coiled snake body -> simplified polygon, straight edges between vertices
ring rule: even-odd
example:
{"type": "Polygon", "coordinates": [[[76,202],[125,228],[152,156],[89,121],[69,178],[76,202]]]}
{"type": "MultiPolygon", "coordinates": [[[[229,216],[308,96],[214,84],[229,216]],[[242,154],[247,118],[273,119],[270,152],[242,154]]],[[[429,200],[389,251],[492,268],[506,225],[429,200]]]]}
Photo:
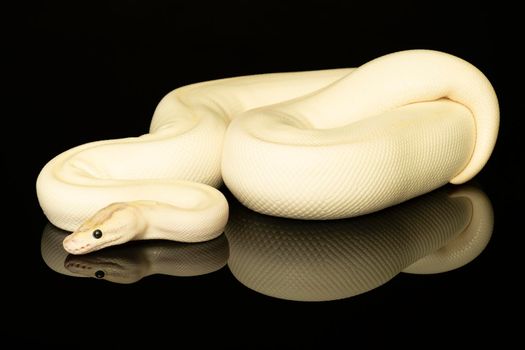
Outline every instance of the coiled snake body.
{"type": "Polygon", "coordinates": [[[189,85],[172,91],[161,100],[154,113],[149,133],[139,137],[93,142],[70,149],[51,160],[42,170],[37,181],[37,192],[40,204],[49,220],[58,227],[75,232],[64,240],[64,247],[70,253],[81,254],[134,239],[161,238],[189,242],[209,240],[221,234],[228,218],[228,203],[217,189],[223,181],[242,204],[260,213],[296,219],[337,219],[370,213],[428,192],[449,182],[457,184],[466,182],[478,173],[487,161],[495,144],[499,121],[497,97],[488,79],[474,66],[456,57],[436,51],[410,50],[383,56],[358,68],[306,72],[269,74],[232,78],[189,85]]]}

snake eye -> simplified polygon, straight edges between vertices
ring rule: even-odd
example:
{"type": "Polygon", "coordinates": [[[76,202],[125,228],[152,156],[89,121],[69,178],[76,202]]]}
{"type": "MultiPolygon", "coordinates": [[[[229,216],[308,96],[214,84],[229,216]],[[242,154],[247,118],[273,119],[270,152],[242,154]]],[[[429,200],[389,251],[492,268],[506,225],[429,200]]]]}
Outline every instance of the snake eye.
{"type": "Polygon", "coordinates": [[[98,229],[94,230],[92,234],[95,239],[98,239],[102,237],[102,231],[98,229]]]}
{"type": "Polygon", "coordinates": [[[100,279],[104,277],[105,275],[105,273],[101,270],[99,270],[95,272],[95,277],[98,279],[100,279]]]}

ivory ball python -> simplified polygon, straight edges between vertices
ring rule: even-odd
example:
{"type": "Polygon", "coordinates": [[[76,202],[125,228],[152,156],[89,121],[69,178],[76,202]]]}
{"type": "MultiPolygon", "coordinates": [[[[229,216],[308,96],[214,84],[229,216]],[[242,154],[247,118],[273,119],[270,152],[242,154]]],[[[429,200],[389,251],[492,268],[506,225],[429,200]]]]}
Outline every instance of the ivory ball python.
{"type": "Polygon", "coordinates": [[[370,213],[399,203],[432,190],[449,182],[459,184],[469,180],[479,172],[489,158],[496,140],[499,122],[499,109],[496,95],[488,79],[474,66],[461,59],[442,52],[423,50],[412,50],[388,54],[356,68],[246,76],[199,83],[182,87],[169,93],[161,100],[154,113],[149,133],[138,137],[93,142],[73,148],[57,156],[44,166],[37,180],[37,192],[40,205],[51,223],[73,233],[64,240],[64,249],[73,254],[82,254],[135,239],[167,239],[186,242],[208,241],[222,233],[228,219],[228,202],[216,188],[223,182],[242,204],[260,213],[295,219],[340,219],[370,213]]]}

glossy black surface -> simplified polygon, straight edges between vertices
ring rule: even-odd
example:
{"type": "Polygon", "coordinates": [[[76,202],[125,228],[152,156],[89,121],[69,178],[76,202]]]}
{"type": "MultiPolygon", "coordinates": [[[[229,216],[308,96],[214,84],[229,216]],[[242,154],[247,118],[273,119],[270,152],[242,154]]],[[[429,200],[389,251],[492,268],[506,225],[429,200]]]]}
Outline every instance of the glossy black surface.
{"type": "MultiPolygon", "coordinates": [[[[512,104],[520,101],[516,89],[506,83],[504,69],[517,67],[512,49],[512,19],[491,6],[481,4],[464,10],[450,4],[421,4],[416,7],[393,4],[387,6],[356,4],[348,1],[290,2],[162,2],[112,1],[103,3],[39,1],[32,4],[20,3],[12,13],[13,25],[7,50],[9,65],[16,77],[9,86],[13,96],[6,99],[15,112],[6,114],[4,133],[11,137],[2,140],[3,184],[9,198],[1,218],[8,225],[2,245],[6,275],[2,282],[6,305],[7,336],[21,342],[100,345],[104,338],[115,344],[135,344],[140,340],[176,347],[188,342],[196,346],[208,343],[241,347],[290,345],[326,348],[328,343],[341,342],[345,348],[380,345],[473,344],[494,340],[501,344],[512,341],[517,325],[508,318],[522,309],[515,282],[522,264],[514,251],[520,248],[519,200],[524,194],[515,163],[522,163],[522,147],[516,122],[522,115],[512,104]],[[33,185],[40,169],[51,157],[75,145],[99,139],[138,135],[146,132],[153,111],[160,98],[174,88],[194,82],[239,75],[356,66],[385,53],[412,48],[440,49],[464,58],[480,68],[494,84],[501,103],[501,131],[492,159],[474,181],[490,199],[494,212],[494,230],[488,246],[474,261],[454,271],[433,275],[400,274],[382,286],[350,298],[320,302],[298,302],[271,297],[244,286],[226,265],[213,272],[192,276],[149,275],[131,284],[110,283],[108,270],[98,269],[92,272],[102,278],[77,278],[57,273],[46,265],[41,253],[41,238],[47,222],[38,205],[33,185]]],[[[128,263],[141,259],[141,249],[121,254],[128,263]]],[[[70,258],[69,267],[79,265],[70,258]]]]}

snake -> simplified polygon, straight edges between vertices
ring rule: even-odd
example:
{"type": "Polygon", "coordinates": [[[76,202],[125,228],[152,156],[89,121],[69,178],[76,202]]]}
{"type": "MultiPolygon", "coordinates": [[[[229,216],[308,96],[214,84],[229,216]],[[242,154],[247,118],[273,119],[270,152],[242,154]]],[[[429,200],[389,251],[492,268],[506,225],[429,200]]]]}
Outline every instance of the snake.
{"type": "Polygon", "coordinates": [[[398,204],[450,183],[461,184],[473,178],[486,164],[496,143],[499,125],[499,109],[497,95],[488,78],[471,63],[447,53],[430,50],[407,50],[380,56],[358,67],[242,76],[202,82],[179,87],[162,98],[154,111],[149,132],[141,136],[91,142],[65,151],[52,159],[43,167],[36,181],[37,196],[44,213],[52,224],[71,233],[63,241],[64,250],[72,254],[83,254],[132,240],[165,239],[183,242],[200,242],[216,238],[223,232],[228,219],[229,207],[226,198],[218,189],[223,183],[245,207],[262,214],[302,220],[332,220],[364,215],[398,204]]]}

